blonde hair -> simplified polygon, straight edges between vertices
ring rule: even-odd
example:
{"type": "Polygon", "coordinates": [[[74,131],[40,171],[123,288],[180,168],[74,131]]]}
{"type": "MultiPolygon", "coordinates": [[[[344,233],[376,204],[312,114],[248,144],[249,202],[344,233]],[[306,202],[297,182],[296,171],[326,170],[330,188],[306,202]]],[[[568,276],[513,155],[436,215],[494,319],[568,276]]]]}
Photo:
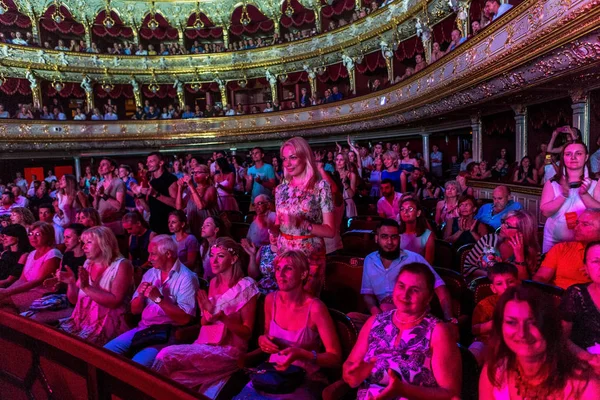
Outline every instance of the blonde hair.
{"type": "MultiPolygon", "coordinates": [[[[237,259],[232,265],[232,275],[231,279],[228,284],[229,287],[233,287],[237,282],[245,276],[243,268],[243,255],[245,252],[241,246],[230,237],[218,237],[215,241],[212,247],[219,247],[224,249],[233,257],[237,257],[237,259]]],[[[217,285],[221,283],[221,277],[219,273],[215,277],[217,285]]]]}
{"type": "MultiPolygon", "coordinates": [[[[307,141],[301,137],[293,137],[283,144],[280,149],[280,155],[283,159],[283,149],[286,147],[291,147],[295,150],[295,154],[298,158],[302,158],[306,163],[304,174],[305,188],[313,188],[321,178],[316,166],[314,155],[307,141]]],[[[290,181],[290,178],[284,169],[284,176],[287,181],[290,181]]]]}
{"type": "Polygon", "coordinates": [[[81,240],[85,241],[87,237],[91,238],[100,249],[101,251],[101,260],[104,264],[109,265],[117,259],[122,257],[119,250],[117,240],[112,230],[104,226],[94,226],[84,231],[81,236],[81,240]]]}
{"type": "Polygon", "coordinates": [[[505,215],[504,220],[513,217],[518,219],[517,227],[519,232],[523,235],[523,244],[525,248],[525,256],[529,271],[532,276],[537,267],[538,260],[538,256],[540,252],[540,248],[537,237],[537,229],[538,231],[537,223],[534,216],[529,212],[525,210],[514,210],[509,212],[505,215]]]}
{"type": "Polygon", "coordinates": [[[36,220],[33,214],[28,208],[22,207],[15,207],[10,210],[10,211],[20,216],[23,225],[28,226],[32,225],[36,220]]]}
{"type": "MultiPolygon", "coordinates": [[[[275,258],[272,263],[274,267],[278,266],[280,262],[285,259],[289,259],[294,268],[300,269],[301,272],[309,272],[310,268],[309,260],[306,255],[302,252],[298,250],[286,250],[283,252],[278,254],[275,258]]],[[[303,285],[308,281],[309,275],[303,280],[303,285]]]]}
{"type": "Polygon", "coordinates": [[[33,223],[30,227],[29,232],[32,232],[36,229],[40,231],[42,239],[44,245],[51,247],[53,247],[56,245],[55,240],[55,231],[53,225],[42,221],[38,221],[33,223]]]}
{"type": "Polygon", "coordinates": [[[387,158],[391,158],[394,163],[394,164],[398,161],[399,157],[398,153],[392,150],[388,150],[382,155],[382,159],[387,158]]]}

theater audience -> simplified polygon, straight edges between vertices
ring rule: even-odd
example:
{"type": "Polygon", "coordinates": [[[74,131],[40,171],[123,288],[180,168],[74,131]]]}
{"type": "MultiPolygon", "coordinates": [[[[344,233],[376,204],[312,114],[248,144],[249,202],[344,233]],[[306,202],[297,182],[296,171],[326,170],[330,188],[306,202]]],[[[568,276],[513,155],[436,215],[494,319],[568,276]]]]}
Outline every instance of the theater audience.
{"type": "Polygon", "coordinates": [[[537,170],[531,165],[531,161],[530,157],[526,156],[522,158],[518,168],[515,171],[513,175],[513,183],[524,185],[538,185],[538,179],[537,170]]]}
{"type": "Polygon", "coordinates": [[[463,245],[476,243],[481,237],[488,234],[488,230],[486,225],[474,218],[477,211],[476,201],[472,196],[464,195],[458,201],[458,206],[459,216],[449,220],[444,229],[444,240],[453,244],[454,248],[458,249],[463,245]]]}
{"type": "Polygon", "coordinates": [[[177,191],[175,207],[179,210],[185,210],[189,224],[190,230],[198,239],[202,236],[201,232],[204,221],[211,216],[217,215],[217,191],[211,183],[211,179],[209,167],[203,164],[199,164],[194,166],[190,166],[190,174],[184,176],[177,181],[177,191]]]}
{"type": "Polygon", "coordinates": [[[54,206],[51,204],[41,204],[38,209],[38,220],[49,224],[53,227],[55,234],[55,244],[58,245],[62,244],[64,240],[64,230],[61,225],[54,223],[54,217],[55,215],[54,210],[54,206]]]}
{"type": "Polygon", "coordinates": [[[199,259],[199,252],[200,244],[193,234],[188,233],[188,228],[187,219],[185,213],[180,210],[170,212],[168,220],[169,229],[172,235],[172,237],[177,246],[177,255],[179,262],[180,262],[191,270],[195,270],[199,259]]]}
{"type": "Polygon", "coordinates": [[[30,231],[30,227],[34,224],[35,218],[32,212],[28,208],[20,207],[15,207],[11,210],[10,219],[11,224],[17,224],[21,225],[30,231]]]}
{"type": "Polygon", "coordinates": [[[140,270],[144,271],[149,268],[148,261],[148,249],[150,242],[156,235],[156,233],[152,231],[147,223],[138,212],[131,212],[124,215],[122,219],[122,226],[129,236],[128,247],[129,258],[137,274],[141,274],[140,270]]]}
{"type": "Polygon", "coordinates": [[[269,233],[269,244],[261,246],[256,245],[247,239],[242,239],[241,245],[249,257],[248,275],[257,281],[258,290],[263,294],[267,294],[278,289],[275,274],[273,261],[277,255],[278,249],[277,243],[278,241],[278,235],[270,230],[269,233]]]}
{"type": "MultiPolygon", "coordinates": [[[[305,290],[304,286],[309,274],[309,263],[305,255],[299,251],[291,250],[278,255],[274,262],[276,279],[279,289],[267,295],[264,306],[265,318],[264,334],[259,337],[259,346],[263,352],[269,354],[269,362],[273,363],[277,371],[286,371],[292,364],[307,371],[303,383],[293,391],[277,398],[292,398],[302,400],[320,399],[322,391],[327,384],[327,378],[319,369],[324,368],[333,368],[341,365],[341,347],[333,321],[325,304],[305,290]]],[[[253,387],[252,381],[233,399],[271,399],[277,397],[253,387]]]]}
{"type": "Polygon", "coordinates": [[[416,197],[412,195],[404,195],[399,202],[399,214],[398,218],[399,222],[400,244],[401,249],[414,252],[425,258],[429,264],[433,264],[435,257],[435,235],[430,229],[420,204],[416,197]]]}
{"type": "Polygon", "coordinates": [[[256,246],[258,247],[269,244],[269,230],[275,223],[276,217],[276,213],[270,210],[271,208],[271,199],[266,195],[260,194],[254,200],[254,209],[256,213],[254,219],[250,225],[247,235],[247,239],[256,246]]]}
{"type": "Polygon", "coordinates": [[[492,195],[493,203],[484,204],[479,210],[475,218],[480,221],[486,224],[495,230],[500,227],[505,217],[509,212],[523,209],[521,204],[510,199],[510,189],[506,186],[502,185],[497,187],[493,190],[492,195]]]}
{"type": "Polygon", "coordinates": [[[158,352],[169,344],[173,344],[175,336],[174,332],[175,327],[185,325],[196,315],[196,294],[199,285],[197,276],[178,259],[178,246],[169,235],[158,235],[149,244],[149,263],[153,266],[144,275],[140,284],[134,294],[130,305],[132,314],[141,315],[141,320],[136,328],[129,330],[107,343],[104,347],[118,354],[131,356],[132,360],[147,367],[151,367],[158,352]],[[153,330],[160,333],[167,332],[165,337],[143,342],[144,334],[153,330]]]}
{"type": "Polygon", "coordinates": [[[429,304],[434,295],[435,277],[427,265],[414,262],[405,265],[399,273],[396,280],[392,281],[394,310],[386,311],[370,317],[361,330],[358,339],[343,368],[343,380],[352,387],[359,387],[357,399],[363,400],[378,396],[375,398],[456,398],[460,395],[462,378],[460,356],[451,327],[429,313],[429,304]]]}
{"type": "Polygon", "coordinates": [[[152,152],[147,157],[147,166],[151,176],[149,183],[150,187],[141,189],[140,192],[147,197],[150,213],[150,229],[158,234],[166,234],[169,232],[168,225],[168,214],[175,210],[177,191],[177,178],[166,170],[165,161],[162,155],[158,152],[152,152]]]}
{"type": "Polygon", "coordinates": [[[43,281],[58,269],[62,255],[55,247],[54,238],[54,232],[52,226],[43,222],[34,222],[30,228],[29,233],[29,241],[33,249],[28,255],[20,277],[7,288],[0,288],[0,309],[21,313],[28,310],[33,301],[41,297],[47,291],[42,285],[43,281]]]}
{"type": "Polygon", "coordinates": [[[203,241],[200,248],[200,254],[202,262],[203,272],[201,275],[207,282],[215,276],[210,265],[210,250],[218,238],[226,236],[226,227],[222,219],[214,215],[205,219],[201,231],[201,237],[203,241]]]}
{"type": "Polygon", "coordinates": [[[550,298],[535,289],[516,286],[507,290],[500,298],[494,311],[490,345],[491,351],[480,376],[479,389],[479,399],[484,400],[517,398],[528,399],[597,399],[600,395],[600,387],[597,379],[583,362],[579,361],[573,353],[568,350],[567,337],[556,333],[561,331],[560,317],[550,298]]]}
{"type": "Polygon", "coordinates": [[[26,262],[31,246],[29,242],[27,231],[23,226],[17,224],[15,225],[10,225],[4,228],[0,228],[0,236],[2,239],[2,251],[0,254],[0,288],[4,288],[8,287],[16,281],[21,276],[23,268],[26,262]]]}
{"type": "Polygon", "coordinates": [[[397,217],[399,208],[400,208],[399,202],[402,197],[402,194],[395,191],[394,189],[393,182],[387,178],[381,181],[381,197],[377,203],[377,212],[380,217],[385,218],[389,218],[393,219],[397,217]]]}
{"type": "Polygon", "coordinates": [[[280,231],[278,246],[280,251],[287,250],[300,250],[309,258],[311,265],[310,277],[307,283],[309,290],[312,294],[318,294],[323,284],[325,275],[326,250],[323,238],[327,237],[332,238],[335,234],[332,196],[330,185],[322,179],[317,169],[313,153],[305,139],[298,137],[294,137],[286,142],[281,146],[280,153],[284,168],[286,181],[277,187],[275,198],[277,218],[274,229],[280,231]]]}
{"type": "Polygon", "coordinates": [[[157,355],[152,368],[161,374],[183,385],[197,390],[202,393],[212,385],[228,378],[239,369],[238,360],[244,356],[253,330],[258,290],[252,278],[244,277],[241,254],[244,250],[230,238],[218,238],[210,250],[210,264],[215,277],[210,282],[208,293],[202,290],[197,292],[197,299],[202,315],[202,325],[198,339],[193,344],[168,346],[160,351],[157,355]]]}
{"type": "Polygon", "coordinates": [[[481,237],[472,250],[468,253],[464,266],[463,275],[470,280],[480,276],[486,276],[488,268],[498,262],[508,262],[513,264],[519,269],[519,279],[529,279],[537,269],[540,252],[539,245],[537,241],[537,223],[532,215],[525,210],[509,211],[502,221],[501,228],[498,233],[491,233],[481,237]]]}
{"type": "Polygon", "coordinates": [[[574,240],[574,223],[583,210],[591,208],[600,208],[600,185],[590,177],[587,165],[588,157],[588,151],[586,145],[581,141],[565,144],[560,156],[560,167],[556,175],[544,184],[540,204],[540,211],[547,218],[544,228],[543,252],[549,251],[552,246],[561,242],[574,240]]]}
{"type": "Polygon", "coordinates": [[[102,224],[112,230],[115,235],[123,235],[123,228],[121,224],[121,219],[123,216],[125,205],[126,186],[124,182],[115,175],[118,173],[118,165],[116,161],[108,158],[104,158],[100,161],[98,172],[102,179],[97,185],[95,191],[90,190],[90,194],[94,197],[93,206],[97,209],[102,221],[102,224]]]}
{"type": "Polygon", "coordinates": [[[435,221],[438,226],[446,225],[447,220],[455,218],[459,216],[459,205],[458,200],[461,195],[461,188],[457,181],[452,180],[445,182],[445,194],[444,199],[437,202],[435,214],[435,221]]]}
{"type": "Polygon", "coordinates": [[[72,304],[76,304],[72,316],[60,322],[59,328],[66,332],[77,336],[91,343],[102,346],[110,340],[126,331],[127,327],[125,316],[128,301],[133,283],[133,268],[130,262],[120,255],[115,234],[108,227],[100,226],[87,229],[82,235],[83,250],[87,259],[84,265],[80,267],[77,278],[72,268],[65,266],[64,270],[58,272],[57,277],[60,282],[67,284],[67,297],[72,304]]]}
{"type": "Polygon", "coordinates": [[[518,269],[513,265],[509,263],[499,262],[490,267],[488,271],[488,278],[490,282],[490,287],[493,294],[485,298],[476,304],[472,317],[472,333],[475,338],[469,349],[477,360],[479,365],[483,364],[487,344],[492,328],[494,310],[499,298],[508,288],[519,284],[518,273],[518,269]]]}
{"type": "Polygon", "coordinates": [[[556,243],[546,254],[541,266],[534,276],[533,280],[544,283],[552,284],[566,289],[572,285],[577,284],[582,284],[590,282],[590,277],[584,272],[584,263],[585,249],[587,244],[600,240],[600,210],[596,209],[589,209],[582,212],[576,221],[574,229],[574,241],[556,243]]]}

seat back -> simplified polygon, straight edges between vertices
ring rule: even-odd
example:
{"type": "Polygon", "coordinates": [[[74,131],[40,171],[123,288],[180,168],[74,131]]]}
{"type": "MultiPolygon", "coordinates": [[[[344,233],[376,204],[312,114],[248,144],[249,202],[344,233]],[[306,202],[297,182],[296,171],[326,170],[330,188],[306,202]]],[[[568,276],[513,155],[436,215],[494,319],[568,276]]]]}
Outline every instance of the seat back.
{"type": "Polygon", "coordinates": [[[343,234],[342,237],[343,249],[341,253],[348,256],[363,257],[377,250],[377,245],[375,242],[375,234],[373,233],[351,231],[343,234]]]}
{"type": "Polygon", "coordinates": [[[470,287],[474,294],[474,301],[475,305],[493,294],[491,287],[492,285],[491,281],[486,277],[479,277],[471,281],[470,287]]]}
{"type": "Polygon", "coordinates": [[[350,232],[350,230],[376,230],[380,223],[382,218],[378,216],[366,215],[367,216],[358,216],[348,219],[347,224],[347,228],[350,232]]]}
{"type": "Polygon", "coordinates": [[[448,242],[441,239],[435,239],[435,258],[434,265],[437,267],[443,268],[451,270],[456,270],[454,261],[455,253],[451,243],[448,242]]]}
{"type": "Polygon", "coordinates": [[[224,219],[226,219],[233,223],[236,222],[244,222],[244,216],[240,211],[228,210],[226,211],[222,211],[220,212],[220,216],[224,219]]]}
{"type": "Polygon", "coordinates": [[[337,309],[345,313],[356,311],[362,311],[366,310],[366,305],[360,292],[362,280],[364,258],[345,256],[335,256],[327,258],[325,283],[321,298],[328,307],[337,309]]]}
{"type": "Polygon", "coordinates": [[[252,211],[246,214],[244,218],[244,222],[250,224],[253,222],[256,217],[256,212],[252,211]]]}
{"type": "Polygon", "coordinates": [[[420,201],[420,203],[425,213],[426,218],[431,219],[433,219],[435,216],[436,207],[439,200],[437,199],[424,199],[420,201]]]}
{"type": "Polygon", "coordinates": [[[522,282],[523,286],[530,287],[534,288],[550,296],[553,301],[555,306],[559,306],[563,295],[565,291],[563,288],[556,286],[530,280],[525,280],[522,282]]]}
{"type": "MultiPolygon", "coordinates": [[[[469,290],[462,274],[452,270],[443,268],[436,267],[435,270],[445,283],[450,293],[452,302],[452,307],[454,315],[458,317],[462,315],[468,315],[473,310],[469,310],[470,306],[472,303],[472,294],[469,290]]],[[[441,307],[436,296],[432,302],[432,314],[440,316],[441,307]]]]}
{"type": "Polygon", "coordinates": [[[250,225],[251,224],[240,222],[232,222],[230,227],[229,229],[231,237],[236,241],[240,243],[241,239],[246,238],[250,225]]]}
{"type": "Polygon", "coordinates": [[[461,273],[463,272],[466,259],[469,253],[473,248],[476,244],[466,244],[460,247],[459,247],[457,251],[456,252],[456,259],[457,267],[452,269],[456,270],[461,273]]]}
{"type": "Polygon", "coordinates": [[[479,397],[479,390],[478,385],[480,372],[481,372],[478,364],[473,354],[469,351],[467,347],[458,344],[461,356],[462,370],[462,377],[461,400],[477,400],[479,397]]]}
{"type": "Polygon", "coordinates": [[[349,355],[357,341],[358,332],[355,325],[347,315],[335,309],[330,308],[329,311],[335,325],[342,351],[342,359],[345,360],[349,355]]]}

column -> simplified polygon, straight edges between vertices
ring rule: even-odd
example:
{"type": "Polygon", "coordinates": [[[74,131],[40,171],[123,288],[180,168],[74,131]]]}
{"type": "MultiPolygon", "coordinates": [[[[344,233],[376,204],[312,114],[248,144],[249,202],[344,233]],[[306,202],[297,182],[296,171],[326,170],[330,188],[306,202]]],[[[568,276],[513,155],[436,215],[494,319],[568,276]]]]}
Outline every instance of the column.
{"type": "Polygon", "coordinates": [[[428,170],[431,170],[430,165],[430,143],[429,136],[430,138],[430,133],[422,133],[421,136],[422,136],[423,154],[423,158],[425,166],[428,170]]]}
{"type": "Polygon", "coordinates": [[[578,89],[570,92],[570,96],[572,100],[573,120],[572,126],[579,129],[581,133],[581,139],[589,148],[590,144],[590,97],[588,92],[582,89],[578,89]]]}
{"type": "Polygon", "coordinates": [[[81,175],[81,168],[80,157],[78,156],[74,156],[74,160],[75,174],[77,182],[79,182],[81,175]]]}
{"type": "Polygon", "coordinates": [[[320,0],[316,0],[315,2],[314,0],[314,9],[313,9],[315,17],[315,26],[317,33],[321,33],[322,29],[321,22],[321,10],[322,8],[320,0]]]}
{"type": "MultiPolygon", "coordinates": [[[[222,27],[223,33],[224,48],[228,48],[229,44],[229,31],[228,33],[229,25],[227,24],[222,27]]],[[[225,104],[224,102],[223,104],[225,104]]]]}
{"type": "Polygon", "coordinates": [[[89,48],[91,47],[92,39],[92,24],[88,23],[87,19],[86,19],[83,24],[84,28],[84,39],[87,47],[89,48]]]}
{"type": "Polygon", "coordinates": [[[185,48],[184,40],[184,36],[185,32],[183,26],[182,28],[181,26],[177,28],[178,32],[178,43],[181,47],[185,48]]]}
{"type": "MultiPolygon", "coordinates": [[[[213,105],[212,93],[211,95],[210,91],[207,91],[206,94],[206,104],[209,105],[213,105]]],[[[224,102],[222,105],[225,106],[224,102]]]]}
{"type": "Polygon", "coordinates": [[[515,160],[520,162],[523,157],[526,156],[528,151],[527,146],[528,142],[527,121],[527,107],[523,105],[514,105],[510,107],[512,107],[515,114],[516,129],[515,142],[515,160]]]}
{"type": "Polygon", "coordinates": [[[472,156],[474,161],[479,162],[482,160],[482,127],[481,118],[480,114],[476,114],[471,116],[472,141],[472,156]]]}

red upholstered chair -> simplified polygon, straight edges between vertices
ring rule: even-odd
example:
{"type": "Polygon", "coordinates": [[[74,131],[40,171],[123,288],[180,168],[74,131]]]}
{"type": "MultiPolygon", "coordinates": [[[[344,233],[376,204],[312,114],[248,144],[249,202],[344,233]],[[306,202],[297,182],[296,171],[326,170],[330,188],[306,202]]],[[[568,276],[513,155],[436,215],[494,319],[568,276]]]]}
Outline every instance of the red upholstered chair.
{"type": "Polygon", "coordinates": [[[345,312],[362,311],[366,309],[360,290],[362,281],[362,277],[364,258],[347,256],[334,256],[327,259],[326,270],[325,285],[321,297],[327,306],[345,312]]]}

